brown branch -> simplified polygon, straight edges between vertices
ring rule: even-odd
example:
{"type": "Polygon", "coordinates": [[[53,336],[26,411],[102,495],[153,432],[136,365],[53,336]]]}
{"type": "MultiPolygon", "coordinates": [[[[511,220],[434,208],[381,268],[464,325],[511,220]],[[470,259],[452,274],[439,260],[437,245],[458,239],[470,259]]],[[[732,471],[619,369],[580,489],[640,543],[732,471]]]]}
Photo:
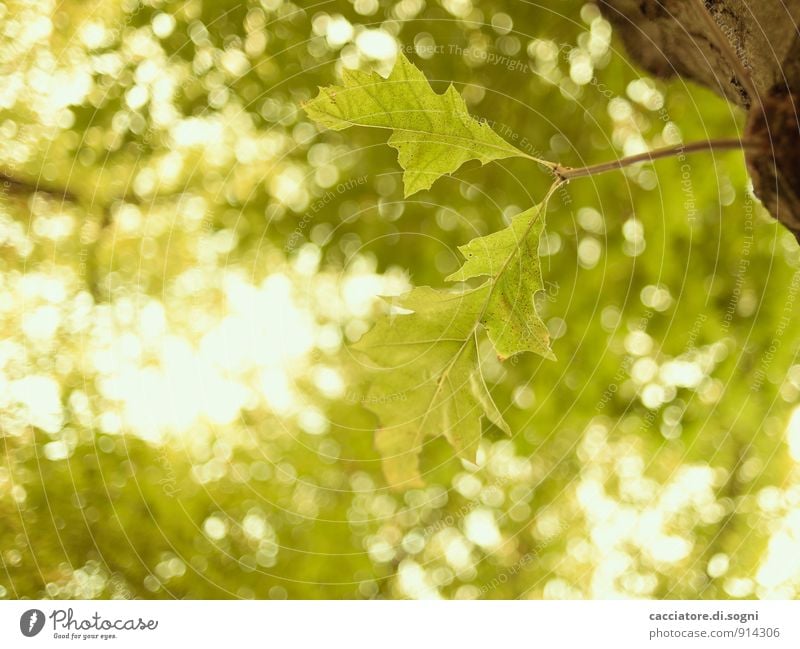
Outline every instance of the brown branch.
{"type": "Polygon", "coordinates": [[[14,176],[4,171],[0,171],[0,184],[7,193],[17,195],[27,196],[37,193],[41,193],[53,198],[74,203],[80,202],[78,195],[67,189],[38,182],[34,182],[14,176]]]}
{"type": "Polygon", "coordinates": [[[567,181],[577,178],[596,175],[624,168],[642,162],[648,162],[664,158],[675,157],[696,152],[716,150],[738,150],[760,146],[755,143],[738,138],[701,141],[667,147],[594,165],[577,168],[566,167],[559,165],[554,171],[557,177],[567,181]]]}

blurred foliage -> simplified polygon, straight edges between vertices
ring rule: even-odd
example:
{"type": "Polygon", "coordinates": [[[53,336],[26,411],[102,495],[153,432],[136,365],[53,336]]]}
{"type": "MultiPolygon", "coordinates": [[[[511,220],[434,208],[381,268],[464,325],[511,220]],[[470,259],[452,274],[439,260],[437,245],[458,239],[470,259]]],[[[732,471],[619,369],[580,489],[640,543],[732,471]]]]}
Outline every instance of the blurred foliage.
{"type": "Polygon", "coordinates": [[[574,181],[552,199],[542,253],[546,290],[540,303],[558,362],[526,354],[513,363],[486,362],[489,386],[514,434],[510,439],[487,427],[476,465],[461,462],[441,439],[427,445],[422,460],[426,486],[399,494],[388,491],[373,444],[374,420],[346,380],[347,346],[367,331],[379,309],[376,295],[441,281],[460,264],[456,246],[500,228],[542,198],[551,178],[526,159],[469,166],[405,201],[397,161],[382,132],[321,132],[298,107],[349,67],[388,73],[400,46],[441,92],[452,80],[474,115],[529,154],[576,166],[652,147],[739,133],[744,115],[710,93],[676,80],[666,85],[643,76],[628,62],[594,5],[565,0],[553,7],[511,0],[334,0],[305,5],[273,0],[65,2],[4,0],[0,4],[0,497],[0,597],[483,598],[644,597],[694,598],[795,597],[800,591],[800,416],[792,416],[800,390],[799,338],[790,327],[798,309],[798,245],[754,201],[739,153],[692,156],[574,181]]]}

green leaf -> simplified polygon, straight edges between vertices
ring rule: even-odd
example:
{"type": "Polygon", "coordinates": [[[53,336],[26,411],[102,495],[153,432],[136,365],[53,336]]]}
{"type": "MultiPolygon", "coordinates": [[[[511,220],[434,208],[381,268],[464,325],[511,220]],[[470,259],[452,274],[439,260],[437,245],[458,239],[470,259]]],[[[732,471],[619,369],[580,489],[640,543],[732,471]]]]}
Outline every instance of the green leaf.
{"type": "MultiPolygon", "coordinates": [[[[543,204],[516,216],[508,228],[460,247],[466,263],[447,280],[464,282],[479,277],[487,278],[480,286],[457,294],[425,287],[415,289],[395,303],[395,311],[377,323],[356,346],[370,365],[370,384],[363,402],[381,419],[375,438],[389,483],[398,488],[422,484],[418,458],[426,438],[444,435],[460,457],[474,461],[480,437],[482,415],[506,432],[510,431],[482,379],[477,334],[484,328],[500,360],[528,350],[553,359],[547,329],[535,309],[534,294],[544,287],[537,252],[546,209],[543,204]],[[407,312],[398,315],[397,307],[407,312]]],[[[388,143],[397,150],[404,173],[405,196],[430,187],[440,176],[452,173],[467,161],[478,160],[482,163],[518,155],[536,160],[504,141],[485,124],[470,117],[464,101],[451,84],[443,95],[436,94],[423,74],[401,54],[388,78],[349,69],[343,73],[344,85],[321,88],[318,96],[303,106],[311,118],[332,129],[342,130],[355,125],[392,130],[388,143]]]]}
{"type": "Polygon", "coordinates": [[[492,285],[490,298],[481,319],[500,359],[504,360],[517,353],[530,351],[555,361],[555,357],[550,347],[548,330],[536,311],[534,300],[534,293],[544,288],[538,253],[539,241],[544,228],[546,205],[542,203],[514,217],[510,226],[487,236],[474,239],[458,249],[466,259],[459,270],[447,277],[447,281],[465,281],[472,278],[484,276],[489,277],[492,285]]]}
{"type": "Polygon", "coordinates": [[[417,288],[396,300],[392,312],[380,320],[355,346],[364,356],[371,380],[364,402],[379,418],[380,426],[376,433],[376,446],[383,459],[384,471],[390,484],[398,489],[422,485],[418,458],[426,439],[443,434],[461,458],[474,461],[481,434],[481,415],[510,435],[510,430],[487,388],[482,374],[477,335],[481,327],[486,330],[498,356],[503,359],[520,352],[531,351],[552,359],[547,328],[535,310],[534,293],[543,288],[538,252],[546,208],[544,203],[516,216],[508,227],[493,234],[475,239],[459,249],[466,258],[463,266],[446,279],[457,282],[487,276],[487,281],[473,289],[457,293],[425,287],[417,288]]]}
{"type": "Polygon", "coordinates": [[[481,415],[509,434],[509,429],[486,387],[480,368],[477,340],[477,324],[487,296],[485,288],[461,293],[451,293],[421,286],[399,299],[395,305],[414,311],[409,315],[389,315],[383,319],[354,347],[363,353],[373,379],[363,402],[380,418],[380,427],[376,432],[376,446],[382,458],[387,481],[397,489],[422,485],[418,457],[427,438],[443,434],[461,458],[474,462],[481,435],[481,415]]]}
{"type": "Polygon", "coordinates": [[[454,172],[467,161],[478,160],[483,164],[494,160],[517,156],[530,157],[498,136],[487,124],[479,122],[469,115],[465,102],[451,84],[443,95],[436,94],[423,74],[401,52],[389,77],[385,79],[375,73],[347,70],[343,72],[344,85],[321,88],[318,96],[303,106],[310,118],[334,130],[342,130],[355,125],[390,129],[394,131],[387,142],[399,152],[398,160],[404,171],[405,197],[430,187],[441,176],[454,172]]]}

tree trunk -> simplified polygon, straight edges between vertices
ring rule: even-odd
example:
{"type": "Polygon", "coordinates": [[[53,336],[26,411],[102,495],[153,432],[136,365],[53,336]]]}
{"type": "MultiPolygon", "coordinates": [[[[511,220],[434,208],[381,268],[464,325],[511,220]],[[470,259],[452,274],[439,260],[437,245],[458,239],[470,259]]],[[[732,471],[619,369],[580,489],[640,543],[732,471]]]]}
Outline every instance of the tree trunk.
{"type": "Polygon", "coordinates": [[[651,0],[597,0],[604,14],[616,28],[631,57],[650,73],[664,78],[679,75],[709,88],[748,111],[745,139],[756,142],[756,147],[746,149],[746,158],[756,194],[772,215],[800,239],[800,122],[797,117],[800,103],[800,0],[651,0]]]}

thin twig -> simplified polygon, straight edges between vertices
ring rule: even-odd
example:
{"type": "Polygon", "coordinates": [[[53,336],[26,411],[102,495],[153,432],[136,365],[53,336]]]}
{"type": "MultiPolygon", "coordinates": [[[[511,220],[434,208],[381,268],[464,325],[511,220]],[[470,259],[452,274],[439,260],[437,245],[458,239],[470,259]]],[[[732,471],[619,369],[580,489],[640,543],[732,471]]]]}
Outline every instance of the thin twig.
{"type": "Polygon", "coordinates": [[[5,193],[11,196],[27,197],[36,194],[41,194],[53,199],[73,204],[89,213],[97,216],[98,231],[94,241],[88,244],[85,264],[86,282],[90,292],[98,303],[103,301],[99,282],[100,271],[98,265],[97,252],[101,244],[102,238],[107,231],[112,222],[112,213],[116,205],[120,202],[124,203],[141,204],[141,199],[133,193],[126,193],[113,199],[106,203],[101,203],[94,200],[94,196],[90,199],[64,187],[36,182],[13,175],[6,171],[0,169],[0,194],[5,193]]]}
{"type": "Polygon", "coordinates": [[[37,193],[45,194],[53,198],[63,200],[69,202],[78,203],[78,196],[66,188],[51,186],[40,183],[35,183],[19,177],[13,176],[6,172],[0,170],[0,185],[4,185],[9,194],[26,195],[37,193]]]}
{"type": "Polygon", "coordinates": [[[577,168],[558,166],[555,171],[556,176],[564,180],[569,180],[581,177],[596,175],[630,166],[638,163],[652,161],[658,159],[680,156],[696,152],[715,150],[737,150],[756,146],[756,144],[739,138],[700,141],[667,147],[594,165],[577,168]]]}

